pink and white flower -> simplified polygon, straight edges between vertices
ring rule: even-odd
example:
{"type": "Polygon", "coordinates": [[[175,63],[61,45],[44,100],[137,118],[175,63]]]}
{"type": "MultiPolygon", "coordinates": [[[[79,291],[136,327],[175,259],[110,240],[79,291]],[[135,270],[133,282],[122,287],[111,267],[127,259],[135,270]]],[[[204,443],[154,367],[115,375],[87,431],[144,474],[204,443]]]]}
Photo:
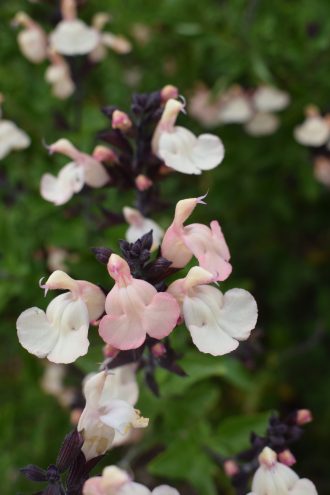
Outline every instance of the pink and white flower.
{"type": "Polygon", "coordinates": [[[11,151],[15,150],[19,150],[27,148],[31,142],[30,137],[22,130],[18,128],[14,122],[8,120],[2,119],[2,113],[1,106],[4,100],[4,96],[0,93],[0,160],[6,157],[11,151]]]}
{"type": "Polygon", "coordinates": [[[187,327],[197,348],[202,352],[211,354],[215,356],[223,355],[233,351],[238,347],[240,341],[246,340],[256,325],[258,312],[256,301],[250,293],[243,289],[232,289],[224,294],[213,286],[207,285],[215,281],[214,275],[199,267],[193,267],[185,278],[177,280],[169,286],[168,292],[174,296],[181,306],[181,312],[187,327]]]}
{"type": "Polygon", "coordinates": [[[23,55],[31,62],[37,64],[43,62],[47,57],[47,45],[48,43],[46,34],[39,24],[32,19],[24,12],[20,12],[16,14],[12,24],[23,26],[24,28],[18,35],[18,44],[23,55]]]}
{"type": "Polygon", "coordinates": [[[71,77],[70,70],[68,65],[64,58],[58,54],[54,52],[50,52],[49,57],[51,61],[51,65],[47,69],[45,74],[45,78],[48,83],[52,85],[52,92],[54,96],[60,99],[65,99],[71,96],[75,90],[75,85],[71,77]]]}
{"type": "Polygon", "coordinates": [[[108,466],[103,471],[102,476],[91,478],[85,482],[83,489],[83,495],[179,495],[179,492],[175,489],[167,485],[162,485],[152,490],[152,491],[140,483],[133,482],[128,474],[115,466],[108,466]]]}
{"type": "Polygon", "coordinates": [[[205,225],[196,223],[185,226],[184,224],[195,208],[197,204],[201,204],[204,197],[199,198],[191,198],[179,201],[176,206],[174,219],[172,223],[165,233],[161,247],[162,256],[173,262],[172,266],[178,268],[184,267],[191,259],[194,256],[198,259],[200,266],[212,273],[217,281],[224,281],[230,275],[232,268],[229,262],[230,258],[229,250],[219,224],[216,220],[211,222],[210,228],[205,225]]]}
{"type": "Polygon", "coordinates": [[[95,29],[86,25],[83,21],[77,18],[76,7],[75,0],[62,0],[61,9],[63,20],[59,22],[53,32],[50,34],[49,39],[51,48],[58,53],[68,56],[80,55],[84,55],[89,53],[96,48],[100,40],[100,33],[95,29]]]}
{"type": "Polygon", "coordinates": [[[93,188],[103,187],[110,179],[108,174],[102,164],[92,156],[82,152],[75,148],[71,142],[65,139],[60,139],[48,147],[50,153],[61,153],[73,160],[63,167],[60,171],[57,177],[48,173],[42,176],[40,187],[41,196],[45,199],[57,205],[61,205],[70,200],[73,195],[81,190],[85,184],[93,188]]]}
{"type": "Polygon", "coordinates": [[[309,479],[300,479],[298,475],[289,467],[277,461],[277,456],[275,452],[268,447],[265,447],[259,457],[260,466],[257,470],[253,478],[252,485],[252,491],[247,495],[317,495],[317,491],[314,484],[309,479]]]}
{"type": "Polygon", "coordinates": [[[132,49],[132,45],[128,39],[121,35],[116,35],[109,31],[103,32],[104,27],[111,19],[110,15],[103,12],[99,12],[93,17],[92,22],[92,26],[99,34],[99,41],[96,47],[89,53],[89,57],[92,62],[98,62],[102,60],[107,56],[108,47],[117,53],[121,54],[125,54],[129,53],[132,49]]]}
{"type": "Polygon", "coordinates": [[[184,110],[184,104],[174,99],[169,99],[165,105],[163,113],[155,131],[152,142],[152,148],[154,153],[167,164],[165,165],[181,173],[200,175],[203,170],[211,170],[221,163],[224,157],[224,147],[222,142],[217,136],[210,134],[203,134],[197,137],[192,132],[185,128],[180,126],[175,126],[176,120],[180,112],[184,110]]]}
{"type": "Polygon", "coordinates": [[[130,226],[126,232],[125,238],[128,242],[133,243],[141,237],[146,234],[152,230],[153,238],[153,243],[150,251],[152,251],[158,248],[160,244],[164,234],[164,230],[154,221],[150,219],[143,216],[138,210],[128,207],[124,207],[123,211],[124,217],[127,222],[130,226]]]}
{"type": "Polygon", "coordinates": [[[84,440],[82,450],[87,460],[91,459],[105,453],[111,446],[118,431],[122,436],[133,428],[145,428],[148,424],[148,419],[140,416],[140,412],[133,407],[127,400],[127,396],[132,399],[132,395],[137,394],[130,383],[125,387],[116,377],[116,375],[106,371],[103,371],[88,378],[85,383],[84,388],[84,393],[86,400],[86,405],[80,417],[77,429],[82,433],[84,440]]]}
{"type": "Polygon", "coordinates": [[[87,353],[89,345],[88,335],[89,323],[99,318],[104,310],[105,297],[100,288],[90,282],[73,279],[64,272],[58,270],[53,273],[42,287],[46,290],[60,289],[69,290],[51,301],[47,308],[46,312],[36,307],[30,308],[22,312],[17,321],[18,339],[22,346],[29,352],[40,358],[46,358],[53,363],[70,363],[87,353]]]}
{"type": "Polygon", "coordinates": [[[319,111],[317,107],[311,105],[307,107],[305,111],[306,117],[303,123],[294,129],[294,136],[297,142],[303,145],[313,147],[319,147],[324,145],[328,143],[330,139],[330,123],[329,118],[322,116],[319,111]]]}
{"type": "Polygon", "coordinates": [[[133,278],[128,265],[126,261],[116,254],[111,254],[107,267],[110,275],[115,281],[115,285],[107,296],[105,307],[107,315],[102,318],[99,327],[99,332],[104,341],[118,349],[123,350],[139,348],[145,341],[147,334],[156,339],[161,339],[169,335],[176,325],[180,312],[177,302],[170,294],[159,292],[150,284],[143,280],[133,278]]]}

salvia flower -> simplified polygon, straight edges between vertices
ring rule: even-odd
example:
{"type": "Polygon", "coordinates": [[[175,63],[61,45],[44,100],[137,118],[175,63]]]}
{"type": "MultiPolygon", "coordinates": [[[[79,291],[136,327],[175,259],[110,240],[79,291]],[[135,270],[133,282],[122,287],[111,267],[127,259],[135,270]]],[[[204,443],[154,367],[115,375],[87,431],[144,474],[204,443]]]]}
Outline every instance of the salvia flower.
{"type": "Polygon", "coordinates": [[[224,157],[224,147],[219,137],[211,134],[203,134],[197,137],[186,128],[174,125],[180,112],[184,110],[184,103],[174,99],[169,99],[166,103],[161,117],[154,134],[152,144],[153,151],[157,156],[165,162],[166,166],[183,173],[190,174],[201,174],[202,171],[213,169],[221,163],[224,157]]]}
{"type": "Polygon", "coordinates": [[[143,280],[133,278],[128,263],[118,255],[111,254],[107,267],[110,275],[115,281],[115,285],[107,296],[105,307],[107,315],[102,318],[99,327],[99,332],[104,341],[121,350],[135,349],[141,346],[146,338],[147,334],[157,339],[161,339],[169,335],[176,325],[180,312],[177,302],[170,294],[159,292],[149,283],[143,280]]]}
{"type": "Polygon", "coordinates": [[[226,354],[236,349],[239,345],[239,341],[246,340],[256,325],[258,312],[256,301],[250,293],[243,289],[232,289],[224,294],[215,287],[208,285],[214,281],[213,275],[200,267],[193,267],[185,278],[177,280],[171,284],[168,290],[180,303],[183,317],[192,337],[194,343],[201,352],[208,353],[216,356],[226,354]]]}
{"type": "Polygon", "coordinates": [[[288,466],[277,461],[277,456],[275,452],[268,447],[265,447],[259,456],[259,463],[260,465],[253,478],[252,485],[252,491],[247,495],[318,495],[314,484],[309,479],[300,479],[298,475],[288,466]]]}
{"type": "Polygon", "coordinates": [[[62,100],[67,98],[71,96],[75,90],[75,85],[71,77],[70,69],[67,63],[64,58],[58,54],[54,52],[50,52],[49,56],[51,63],[48,67],[45,73],[45,79],[52,87],[52,92],[54,96],[62,100]]]}
{"type": "Polygon", "coordinates": [[[18,12],[13,20],[13,24],[21,26],[24,28],[18,35],[18,44],[23,55],[31,62],[37,64],[43,62],[47,57],[47,36],[46,34],[39,24],[32,19],[24,12],[18,12]]]}
{"type": "Polygon", "coordinates": [[[88,460],[103,454],[110,448],[114,440],[116,432],[124,436],[131,428],[145,428],[148,424],[148,419],[141,417],[139,411],[135,409],[126,399],[133,400],[136,396],[136,392],[130,383],[125,387],[113,375],[106,371],[103,371],[88,378],[85,383],[84,388],[84,393],[86,400],[86,405],[80,417],[77,429],[82,434],[84,441],[82,449],[86,459],[88,460]]]}
{"type": "Polygon", "coordinates": [[[46,358],[53,363],[70,363],[87,353],[89,345],[88,335],[89,323],[100,317],[104,310],[105,296],[99,287],[87,281],[75,280],[62,271],[55,271],[42,287],[46,290],[60,289],[68,291],[54,298],[48,306],[46,312],[36,307],[29,308],[20,315],[17,321],[18,338],[22,346],[29,352],[40,358],[46,358]]]}
{"type": "Polygon", "coordinates": [[[181,200],[177,203],[173,222],[166,231],[162,242],[161,249],[162,256],[171,261],[173,267],[180,268],[184,267],[191,259],[194,256],[198,259],[200,266],[214,275],[214,280],[221,281],[225,280],[230,275],[232,268],[229,262],[230,256],[229,250],[219,224],[217,221],[212,221],[209,228],[205,225],[196,223],[185,226],[184,223],[189,217],[195,208],[197,204],[201,204],[204,197],[181,200]]]}
{"type": "Polygon", "coordinates": [[[77,18],[75,0],[62,0],[61,8],[63,20],[59,22],[53,32],[49,36],[50,45],[53,50],[63,55],[70,56],[87,54],[94,50],[98,44],[100,39],[100,35],[98,31],[92,27],[90,27],[81,20],[77,18]]]}
{"type": "Polygon", "coordinates": [[[303,145],[311,147],[319,147],[325,145],[329,142],[330,138],[330,126],[329,119],[321,115],[318,108],[312,105],[307,107],[305,111],[306,115],[305,121],[294,129],[294,136],[297,142],[303,145]]]}
{"type": "Polygon", "coordinates": [[[108,466],[103,471],[102,476],[90,478],[85,484],[83,488],[83,495],[161,495],[179,495],[179,492],[175,489],[167,485],[162,485],[153,489],[152,491],[143,485],[132,481],[129,475],[124,471],[115,466],[108,466]]]}
{"type": "MultiPolygon", "coordinates": [[[[26,148],[30,145],[31,141],[28,135],[22,130],[18,128],[14,122],[8,120],[2,119],[1,108],[0,109],[0,160],[6,157],[11,151],[16,150],[21,150],[26,148]]],[[[4,99],[3,95],[0,92],[0,107],[4,99]]]]}
{"type": "Polygon", "coordinates": [[[110,15],[103,12],[99,12],[93,17],[92,22],[92,26],[99,34],[99,40],[97,45],[89,54],[89,59],[93,62],[98,62],[102,60],[106,57],[108,48],[120,54],[127,54],[132,50],[132,46],[128,39],[121,35],[116,35],[109,31],[103,32],[104,27],[111,19],[110,15]]]}
{"type": "Polygon", "coordinates": [[[40,187],[41,196],[45,199],[57,205],[61,205],[70,200],[72,196],[83,188],[85,184],[93,188],[103,187],[110,179],[109,175],[102,164],[97,159],[92,156],[82,152],[75,148],[71,142],[65,139],[60,139],[48,147],[50,153],[61,153],[73,160],[61,169],[57,177],[49,173],[42,175],[40,187]]]}
{"type": "Polygon", "coordinates": [[[133,243],[151,230],[153,235],[153,243],[151,248],[151,252],[152,251],[158,248],[161,242],[164,232],[162,228],[154,221],[148,218],[145,218],[138,210],[128,207],[124,207],[123,212],[125,219],[130,226],[126,232],[125,238],[128,242],[133,243]]]}

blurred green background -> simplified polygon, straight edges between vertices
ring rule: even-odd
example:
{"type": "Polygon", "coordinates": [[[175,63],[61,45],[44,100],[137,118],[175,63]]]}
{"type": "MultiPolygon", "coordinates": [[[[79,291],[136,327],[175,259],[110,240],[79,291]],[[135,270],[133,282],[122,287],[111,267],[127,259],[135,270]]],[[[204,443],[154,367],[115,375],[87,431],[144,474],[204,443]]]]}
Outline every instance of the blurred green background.
{"type": "MultiPolygon", "coordinates": [[[[122,460],[135,466],[138,478],[148,482],[149,476],[175,484],[184,493],[209,495],[232,493],[228,481],[204,451],[207,445],[227,456],[247,446],[249,432],[253,429],[262,433],[270,411],[305,407],[312,410],[315,419],[294,451],[298,461],[296,468],[300,475],[313,479],[321,495],[330,494],[329,467],[330,382],[329,353],[330,289],[329,285],[330,231],[329,226],[330,192],[315,181],[308,150],[293,141],[293,127],[302,121],[304,105],[312,102],[327,110],[329,104],[330,4],[327,0],[276,2],[232,0],[195,2],[187,0],[160,0],[86,1],[79,14],[87,22],[97,11],[109,11],[114,18],[108,29],[131,39],[134,50],[124,57],[109,51],[108,57],[93,69],[84,84],[81,126],[77,128],[79,104],[75,96],[64,103],[53,98],[44,77],[45,65],[32,65],[19,51],[16,40],[17,32],[9,24],[17,11],[25,10],[49,31],[56,2],[31,3],[24,0],[2,0],[0,7],[0,90],[5,96],[4,117],[14,121],[32,137],[32,145],[25,151],[13,153],[0,162],[1,223],[0,228],[1,385],[0,462],[2,494],[37,491],[38,487],[21,479],[16,468],[31,462],[45,467],[54,460],[63,436],[70,428],[68,413],[40,389],[41,363],[20,347],[16,338],[15,321],[20,312],[30,306],[45,307],[46,302],[37,281],[48,272],[45,253],[50,246],[66,248],[71,254],[70,274],[74,277],[107,284],[108,274],[88,250],[92,246],[116,247],[117,239],[124,236],[125,226],[100,231],[93,219],[90,197],[77,196],[64,207],[56,207],[42,200],[39,194],[40,176],[47,171],[56,172],[65,161],[58,157],[49,157],[42,143],[65,137],[89,153],[96,142],[95,134],[108,124],[99,109],[106,104],[115,104],[128,111],[132,91],[153,91],[169,83],[179,86],[181,94],[187,96],[197,81],[221,88],[236,82],[249,88],[267,82],[289,92],[292,102],[281,114],[281,127],[273,136],[252,138],[239,126],[218,127],[215,131],[225,143],[226,157],[220,167],[199,177],[175,174],[164,183],[163,194],[174,204],[180,198],[201,195],[208,190],[207,207],[199,207],[194,214],[194,221],[220,220],[232,254],[233,274],[221,288],[242,287],[251,291],[257,299],[260,315],[258,325],[262,352],[256,356],[253,368],[248,369],[234,357],[214,358],[196,353],[190,347],[186,331],[177,332],[172,343],[186,352],[182,365],[192,374],[186,380],[160,373],[162,399],[154,399],[143,386],[139,405],[144,415],[151,417],[151,425],[142,441],[130,450],[122,448],[110,453],[103,464],[122,460]],[[137,23],[146,26],[150,39],[144,43],[136,39],[137,23]]],[[[120,195],[111,189],[106,197],[106,205],[116,211],[133,202],[133,195],[120,195]]],[[[98,350],[78,364],[84,369],[95,369],[102,353],[98,350]]],[[[198,133],[203,130],[189,115],[180,121],[198,133]]],[[[164,228],[170,223],[172,210],[156,217],[164,228]]],[[[95,191],[96,202],[105,196],[95,191]]]]}

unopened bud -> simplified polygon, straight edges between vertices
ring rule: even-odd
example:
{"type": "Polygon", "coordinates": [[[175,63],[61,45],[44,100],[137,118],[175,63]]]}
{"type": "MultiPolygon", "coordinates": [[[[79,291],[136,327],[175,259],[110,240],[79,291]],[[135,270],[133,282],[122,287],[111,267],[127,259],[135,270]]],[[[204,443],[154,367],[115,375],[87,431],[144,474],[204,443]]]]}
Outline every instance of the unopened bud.
{"type": "Polygon", "coordinates": [[[73,426],[75,426],[78,424],[80,417],[82,413],[82,409],[80,408],[76,408],[72,410],[70,416],[70,421],[73,426]]]}
{"type": "Polygon", "coordinates": [[[113,358],[118,354],[119,350],[111,345],[110,344],[106,344],[103,348],[103,353],[106,358],[113,358]]]}
{"type": "Polygon", "coordinates": [[[172,85],[167,85],[163,87],[161,91],[161,99],[163,103],[165,103],[170,99],[176,99],[179,95],[179,89],[172,85]]]}
{"type": "Polygon", "coordinates": [[[94,148],[93,155],[92,155],[97,161],[102,162],[109,163],[113,163],[117,161],[117,156],[113,150],[105,146],[99,145],[94,148]]]}
{"type": "Polygon", "coordinates": [[[265,447],[259,456],[259,461],[260,465],[264,465],[264,466],[269,468],[273,467],[276,463],[277,459],[277,454],[271,449],[269,447],[265,447]]]}
{"type": "Polygon", "coordinates": [[[153,345],[151,349],[153,355],[158,358],[163,356],[166,352],[166,348],[165,348],[164,344],[160,343],[156,343],[158,344],[153,345]]]}
{"type": "Polygon", "coordinates": [[[296,459],[292,453],[289,449],[286,449],[278,454],[278,460],[283,464],[290,467],[296,463],[296,459]]]}
{"type": "Polygon", "coordinates": [[[135,180],[135,184],[138,190],[140,191],[144,191],[148,189],[153,185],[153,181],[146,176],[142,174],[141,174],[137,176],[135,180]]]}
{"type": "Polygon", "coordinates": [[[231,460],[228,460],[224,462],[224,470],[225,472],[228,477],[232,477],[239,473],[239,467],[237,463],[235,461],[231,460]]]}
{"type": "Polygon", "coordinates": [[[296,418],[296,423],[300,426],[309,423],[313,420],[313,417],[311,411],[307,409],[301,409],[297,411],[296,418]]]}
{"type": "Polygon", "coordinates": [[[115,129],[119,129],[123,131],[125,131],[129,130],[132,126],[132,122],[128,115],[126,113],[119,110],[115,110],[112,115],[112,128],[115,129]]]}

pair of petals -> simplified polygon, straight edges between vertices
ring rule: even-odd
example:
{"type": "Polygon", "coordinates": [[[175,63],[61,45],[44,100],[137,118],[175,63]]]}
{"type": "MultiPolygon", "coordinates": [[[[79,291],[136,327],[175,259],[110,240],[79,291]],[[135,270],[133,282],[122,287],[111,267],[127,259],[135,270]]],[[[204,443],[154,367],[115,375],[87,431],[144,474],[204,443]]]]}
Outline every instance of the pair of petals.
{"type": "Polygon", "coordinates": [[[195,345],[201,352],[211,354],[215,356],[223,355],[234,351],[238,346],[240,341],[246,340],[256,325],[258,313],[255,299],[248,291],[241,289],[232,289],[224,294],[216,288],[207,284],[214,281],[213,275],[199,267],[194,267],[189,272],[186,278],[175,281],[168,287],[168,292],[174,296],[181,305],[182,315],[195,345]]]}
{"type": "Polygon", "coordinates": [[[125,389],[120,380],[122,378],[104,371],[87,378],[84,387],[84,393],[86,400],[86,405],[79,420],[78,427],[78,431],[82,432],[84,439],[82,450],[87,460],[91,459],[105,453],[111,446],[115,438],[116,432],[123,436],[126,433],[132,428],[145,428],[148,424],[148,419],[141,417],[139,413],[130,402],[134,402],[137,397],[135,386],[131,384],[125,389]]]}
{"type": "Polygon", "coordinates": [[[22,346],[29,352],[40,358],[47,357],[49,361],[56,363],[73,363],[77,358],[86,354],[89,346],[88,336],[89,322],[95,320],[103,313],[105,297],[103,293],[96,285],[83,281],[76,281],[63,272],[55,271],[45,284],[45,289],[69,289],[69,291],[54,298],[48,306],[46,312],[36,307],[29,308],[20,315],[17,321],[18,338],[22,346]]]}
{"type": "Polygon", "coordinates": [[[224,157],[224,147],[222,142],[217,136],[210,134],[204,134],[197,137],[190,131],[183,127],[174,125],[178,115],[184,108],[183,104],[170,98],[165,105],[163,113],[155,131],[152,143],[153,151],[158,157],[164,161],[167,166],[181,173],[198,175],[205,170],[211,170],[221,163],[224,157]]]}
{"type": "Polygon", "coordinates": [[[80,151],[76,148],[67,139],[61,139],[48,147],[51,153],[55,152],[63,154],[74,160],[62,168],[57,177],[48,173],[42,176],[40,187],[41,196],[45,199],[57,205],[62,205],[71,199],[73,195],[81,190],[85,184],[93,188],[103,187],[109,180],[109,176],[101,163],[94,157],[80,151]]]}
{"type": "Polygon", "coordinates": [[[166,485],[160,486],[151,491],[143,485],[132,481],[126,472],[114,466],[108,466],[103,471],[102,476],[90,478],[85,484],[83,488],[83,495],[179,495],[178,491],[171,487],[166,485]]]}
{"type": "Polygon", "coordinates": [[[27,148],[30,145],[31,141],[29,137],[25,132],[18,128],[14,122],[6,120],[0,120],[0,159],[2,159],[8,155],[12,150],[19,150],[27,148]]]}
{"type": "Polygon", "coordinates": [[[128,242],[133,243],[146,234],[152,230],[153,239],[153,243],[151,248],[151,252],[152,251],[158,248],[160,244],[163,237],[164,233],[163,229],[154,221],[150,219],[143,216],[138,210],[128,207],[124,207],[123,212],[125,220],[128,222],[130,226],[126,232],[125,238],[128,242]]]}
{"type": "Polygon", "coordinates": [[[156,339],[161,339],[169,335],[176,325],[180,312],[177,302],[170,294],[158,292],[152,285],[143,280],[132,278],[129,268],[125,260],[112,253],[108,263],[108,271],[116,283],[107,296],[105,307],[107,315],[102,318],[99,327],[99,332],[104,341],[118,349],[123,350],[139,348],[145,341],[147,334],[156,339]]]}
{"type": "Polygon", "coordinates": [[[81,55],[85,55],[91,52],[98,44],[100,39],[100,35],[97,30],[87,26],[81,19],[72,19],[68,20],[63,20],[57,24],[56,28],[50,35],[49,39],[51,48],[58,53],[68,56],[81,55]]]}
{"type": "Polygon", "coordinates": [[[257,470],[253,478],[252,485],[252,491],[247,495],[317,495],[316,489],[313,483],[307,479],[299,479],[298,475],[290,468],[276,460],[276,453],[268,447],[265,447],[259,457],[260,466],[257,470]]]}
{"type": "Polygon", "coordinates": [[[202,202],[202,198],[191,198],[179,201],[176,206],[174,219],[171,225],[165,233],[161,247],[162,256],[171,261],[173,267],[182,268],[191,260],[193,255],[198,259],[200,266],[212,273],[217,281],[224,281],[230,275],[232,268],[229,262],[230,258],[230,253],[220,226],[217,221],[211,221],[210,228],[202,224],[192,224],[184,227],[184,223],[193,211],[197,204],[202,202]]]}

